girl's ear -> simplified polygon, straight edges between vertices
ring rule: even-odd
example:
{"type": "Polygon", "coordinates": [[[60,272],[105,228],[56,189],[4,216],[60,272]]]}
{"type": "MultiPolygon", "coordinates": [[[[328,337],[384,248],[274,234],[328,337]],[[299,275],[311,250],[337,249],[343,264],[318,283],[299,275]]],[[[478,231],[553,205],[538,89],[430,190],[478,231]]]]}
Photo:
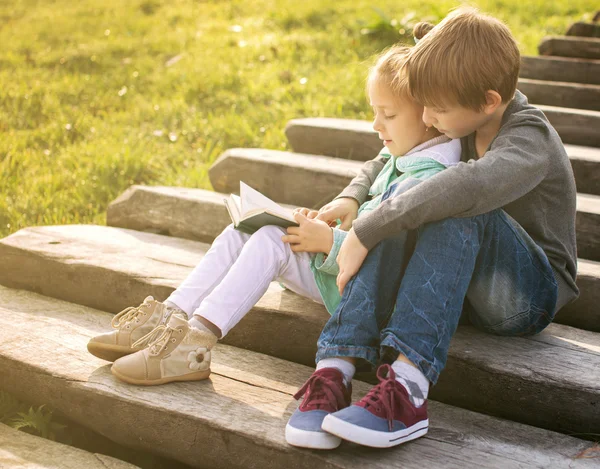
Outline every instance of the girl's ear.
{"type": "Polygon", "coordinates": [[[492,114],[502,103],[502,98],[497,91],[489,90],[486,93],[486,103],[484,109],[485,114],[492,114]]]}

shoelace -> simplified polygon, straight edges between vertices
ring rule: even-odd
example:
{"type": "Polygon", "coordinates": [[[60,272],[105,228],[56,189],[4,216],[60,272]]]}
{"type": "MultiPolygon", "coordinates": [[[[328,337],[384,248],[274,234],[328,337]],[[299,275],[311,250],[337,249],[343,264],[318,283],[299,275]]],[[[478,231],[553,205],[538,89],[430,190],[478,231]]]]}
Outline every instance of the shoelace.
{"type": "Polygon", "coordinates": [[[141,346],[145,348],[146,346],[150,348],[150,353],[154,354],[158,354],[166,345],[175,331],[183,332],[183,329],[177,329],[167,325],[160,325],[142,337],[132,344],[133,348],[141,346]]]}
{"type": "Polygon", "coordinates": [[[297,400],[305,394],[305,398],[301,406],[306,408],[309,404],[321,409],[331,407],[333,402],[333,409],[328,409],[334,412],[345,407],[345,399],[343,393],[333,380],[320,375],[313,374],[293,397],[297,400]]]}
{"type": "Polygon", "coordinates": [[[385,418],[387,418],[389,430],[392,431],[396,406],[399,405],[405,410],[407,410],[413,417],[416,413],[408,398],[407,394],[402,392],[399,388],[400,384],[395,381],[395,373],[390,365],[384,364],[378,368],[377,373],[379,384],[372,388],[366,396],[361,400],[365,401],[365,407],[372,406],[379,410],[383,409],[385,418]]]}
{"type": "Polygon", "coordinates": [[[135,320],[139,314],[144,314],[140,309],[148,303],[145,302],[140,305],[136,307],[129,307],[123,310],[114,316],[111,321],[111,326],[116,329],[117,329],[129,322],[135,320]]]}

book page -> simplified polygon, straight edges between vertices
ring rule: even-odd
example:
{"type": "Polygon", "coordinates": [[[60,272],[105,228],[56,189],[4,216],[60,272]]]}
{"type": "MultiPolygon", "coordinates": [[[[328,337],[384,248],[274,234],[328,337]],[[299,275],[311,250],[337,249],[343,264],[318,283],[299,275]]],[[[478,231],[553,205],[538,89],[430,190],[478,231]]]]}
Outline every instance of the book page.
{"type": "Polygon", "coordinates": [[[230,217],[235,227],[238,225],[241,217],[240,214],[241,211],[240,206],[240,198],[232,193],[229,197],[224,199],[224,202],[230,217]]]}
{"type": "Polygon", "coordinates": [[[249,212],[258,211],[265,211],[267,210],[282,217],[292,220],[294,220],[292,211],[282,207],[270,199],[241,181],[240,182],[241,214],[241,218],[245,218],[249,212]]]}

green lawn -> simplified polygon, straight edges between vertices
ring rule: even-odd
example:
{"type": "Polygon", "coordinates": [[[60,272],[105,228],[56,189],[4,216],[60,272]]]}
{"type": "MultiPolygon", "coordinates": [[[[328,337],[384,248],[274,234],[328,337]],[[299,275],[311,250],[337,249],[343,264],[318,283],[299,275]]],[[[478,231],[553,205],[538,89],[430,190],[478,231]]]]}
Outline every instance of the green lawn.
{"type": "MultiPolygon", "coordinates": [[[[363,92],[365,73],[372,55],[393,42],[410,38],[409,30],[415,19],[440,20],[457,2],[441,0],[368,1],[354,0],[255,1],[195,0],[95,0],[1,0],[0,13],[0,237],[26,226],[45,224],[103,223],[107,204],[131,184],[158,184],[210,188],[206,170],[215,158],[228,147],[287,148],[283,128],[288,119],[307,116],[325,116],[369,119],[369,111],[363,92]]],[[[536,45],[545,34],[563,34],[571,21],[590,18],[598,2],[590,0],[556,1],[479,1],[478,7],[506,21],[520,42],[523,54],[536,54],[536,45]]]]}

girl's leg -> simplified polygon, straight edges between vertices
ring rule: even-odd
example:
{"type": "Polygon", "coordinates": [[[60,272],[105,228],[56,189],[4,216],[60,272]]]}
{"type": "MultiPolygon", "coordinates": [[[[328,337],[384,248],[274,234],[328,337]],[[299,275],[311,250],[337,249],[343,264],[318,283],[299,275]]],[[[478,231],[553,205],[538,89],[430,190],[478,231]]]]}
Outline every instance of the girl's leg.
{"type": "Polygon", "coordinates": [[[321,297],[310,268],[310,255],[306,253],[294,253],[287,244],[280,240],[286,231],[276,226],[265,226],[252,235],[244,245],[236,260],[219,283],[204,299],[194,312],[194,316],[204,318],[219,328],[223,336],[242,319],[264,294],[273,280],[279,280],[292,290],[302,295],[322,303],[321,297]]]}
{"type": "Polygon", "coordinates": [[[234,229],[232,225],[228,225],[224,230],[214,241],[209,250],[199,263],[176,290],[172,293],[166,301],[173,303],[183,310],[190,317],[203,301],[223,279],[240,254],[245,244],[252,236],[234,229]]]}

